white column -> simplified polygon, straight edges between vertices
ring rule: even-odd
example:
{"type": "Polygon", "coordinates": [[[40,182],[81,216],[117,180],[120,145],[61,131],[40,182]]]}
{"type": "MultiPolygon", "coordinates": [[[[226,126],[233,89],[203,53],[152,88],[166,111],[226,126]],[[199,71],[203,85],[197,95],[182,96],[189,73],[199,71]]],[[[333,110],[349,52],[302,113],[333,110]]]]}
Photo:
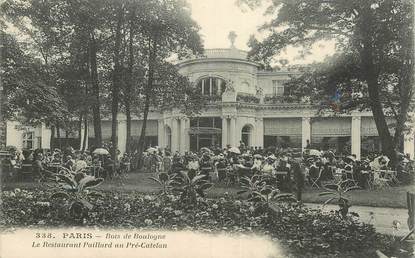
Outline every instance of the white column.
{"type": "Polygon", "coordinates": [[[404,135],[404,155],[409,154],[410,158],[413,159],[415,158],[415,113],[411,114],[410,115],[410,119],[412,119],[412,121],[410,121],[410,127],[411,125],[410,131],[409,133],[404,135]]]}
{"type": "MultiPolygon", "coordinates": [[[[81,125],[80,141],[80,145],[79,149],[82,150],[83,148],[85,133],[85,125],[84,120],[82,120],[81,125]]],[[[88,126],[86,129],[87,139],[86,137],[85,148],[83,149],[87,150],[88,148],[88,126]]],[[[43,139],[42,140],[43,142],[43,139]]],[[[42,144],[43,146],[43,143],[42,144]]]]}
{"type": "Polygon", "coordinates": [[[161,148],[165,148],[166,144],[165,139],[164,120],[163,119],[159,119],[158,122],[158,146],[161,148]]]}
{"type": "Polygon", "coordinates": [[[180,145],[179,136],[179,123],[177,118],[172,118],[172,125],[171,129],[172,133],[171,142],[171,151],[174,153],[180,150],[179,143],[180,145]]]}
{"type": "Polygon", "coordinates": [[[254,146],[261,147],[263,148],[264,144],[264,133],[263,118],[256,118],[256,124],[254,132],[255,132],[256,141],[254,146]]]}
{"type": "Polygon", "coordinates": [[[351,139],[351,153],[357,156],[355,157],[358,159],[362,158],[361,157],[361,117],[359,116],[352,116],[352,120],[351,139]]]}
{"type": "Polygon", "coordinates": [[[236,116],[232,116],[230,120],[229,140],[229,142],[232,147],[237,146],[237,138],[236,140],[237,135],[236,120],[236,116]]]}
{"type": "Polygon", "coordinates": [[[205,91],[204,93],[205,87],[205,82],[204,84],[205,80],[203,78],[202,81],[202,90],[201,94],[204,95],[205,91]]]}
{"type": "Polygon", "coordinates": [[[303,152],[307,145],[307,139],[311,144],[311,118],[309,117],[303,117],[302,120],[302,151],[303,149],[303,152]]]}
{"type": "Polygon", "coordinates": [[[188,150],[187,146],[188,138],[189,138],[187,125],[189,124],[190,125],[187,120],[189,120],[185,117],[182,117],[180,120],[180,153],[183,154],[188,150]]]}
{"type": "Polygon", "coordinates": [[[190,151],[190,120],[188,117],[186,120],[186,134],[185,138],[186,148],[187,151],[190,151]]]}
{"type": "Polygon", "coordinates": [[[224,115],[222,118],[222,148],[226,148],[226,147],[228,143],[228,120],[224,115]]]}
{"type": "Polygon", "coordinates": [[[50,145],[51,131],[50,129],[46,127],[44,123],[42,123],[41,128],[41,145],[43,149],[50,149],[50,145]]]}
{"type": "Polygon", "coordinates": [[[209,95],[212,95],[212,88],[213,88],[212,84],[213,78],[210,78],[209,82],[210,80],[209,91],[209,95]]]}
{"type": "Polygon", "coordinates": [[[6,134],[6,146],[10,145],[14,146],[18,149],[21,150],[23,147],[23,131],[17,129],[17,127],[19,124],[18,122],[12,121],[6,121],[6,127],[7,125],[6,134]]]}
{"type": "Polygon", "coordinates": [[[119,120],[118,123],[117,134],[118,132],[118,145],[117,147],[118,149],[121,153],[122,155],[126,150],[126,146],[127,136],[126,131],[127,129],[125,120],[119,120]]]}
{"type": "Polygon", "coordinates": [[[222,80],[217,80],[218,86],[218,95],[221,95],[222,89],[222,80]]]}

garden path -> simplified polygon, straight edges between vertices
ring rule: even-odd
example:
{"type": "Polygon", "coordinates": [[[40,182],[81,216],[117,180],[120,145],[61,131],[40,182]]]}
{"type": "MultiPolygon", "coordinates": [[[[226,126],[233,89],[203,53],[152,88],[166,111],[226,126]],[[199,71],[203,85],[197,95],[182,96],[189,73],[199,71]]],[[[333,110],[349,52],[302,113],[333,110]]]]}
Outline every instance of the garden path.
{"type": "MultiPolygon", "coordinates": [[[[399,236],[405,236],[409,232],[407,224],[408,213],[408,209],[394,208],[380,207],[358,206],[352,206],[349,211],[358,213],[361,221],[372,224],[376,228],[377,232],[387,234],[399,236]],[[393,228],[393,222],[397,220],[400,224],[397,230],[393,228]]],[[[322,208],[322,204],[306,203],[305,206],[311,208],[319,208],[325,210],[338,210],[338,205],[327,205],[322,208]]]]}

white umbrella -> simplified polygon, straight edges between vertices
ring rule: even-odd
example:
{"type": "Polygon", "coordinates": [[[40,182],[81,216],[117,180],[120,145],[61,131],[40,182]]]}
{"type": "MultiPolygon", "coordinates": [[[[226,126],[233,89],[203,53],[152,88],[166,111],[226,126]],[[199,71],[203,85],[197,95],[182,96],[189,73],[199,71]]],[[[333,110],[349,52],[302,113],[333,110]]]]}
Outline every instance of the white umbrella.
{"type": "Polygon", "coordinates": [[[107,155],[109,154],[108,150],[107,150],[103,148],[98,148],[94,150],[93,153],[93,154],[102,155],[107,155]]]}
{"type": "Polygon", "coordinates": [[[158,151],[156,150],[158,149],[151,147],[146,150],[146,151],[150,153],[154,153],[158,151]]]}
{"type": "Polygon", "coordinates": [[[321,156],[321,152],[318,150],[314,149],[310,149],[308,154],[312,156],[316,156],[320,157],[321,156]]]}
{"type": "Polygon", "coordinates": [[[204,153],[205,152],[211,153],[210,152],[212,151],[210,149],[206,147],[203,147],[199,150],[204,153]]]}
{"type": "Polygon", "coordinates": [[[239,149],[240,148],[234,147],[230,148],[228,151],[236,154],[240,154],[241,153],[239,149]]]}

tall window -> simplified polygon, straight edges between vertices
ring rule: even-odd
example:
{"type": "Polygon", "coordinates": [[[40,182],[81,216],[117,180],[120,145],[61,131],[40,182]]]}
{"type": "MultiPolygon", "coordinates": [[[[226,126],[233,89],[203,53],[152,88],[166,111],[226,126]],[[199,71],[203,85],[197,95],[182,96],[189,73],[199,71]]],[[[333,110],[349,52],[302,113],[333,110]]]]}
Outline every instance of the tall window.
{"type": "Polygon", "coordinates": [[[34,147],[34,132],[26,132],[24,133],[23,134],[23,148],[26,149],[33,149],[34,147]]]}
{"type": "Polygon", "coordinates": [[[226,83],[223,79],[215,77],[209,77],[199,80],[199,81],[197,85],[203,95],[210,95],[208,96],[215,95],[219,95],[219,96],[223,93],[226,88],[226,83]]]}
{"type": "Polygon", "coordinates": [[[276,96],[283,96],[284,94],[284,88],[283,81],[275,80],[273,80],[273,95],[276,96]]]}

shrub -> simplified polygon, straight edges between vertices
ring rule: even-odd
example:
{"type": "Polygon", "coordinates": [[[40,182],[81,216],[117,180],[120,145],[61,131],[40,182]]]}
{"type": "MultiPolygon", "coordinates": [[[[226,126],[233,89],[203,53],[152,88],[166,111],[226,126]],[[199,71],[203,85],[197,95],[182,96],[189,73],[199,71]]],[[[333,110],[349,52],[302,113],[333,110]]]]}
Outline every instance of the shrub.
{"type": "MultiPolygon", "coordinates": [[[[245,233],[254,232],[260,234],[267,234],[289,248],[290,255],[296,257],[375,257],[375,250],[379,249],[386,254],[397,256],[402,245],[388,236],[377,234],[372,226],[361,222],[354,216],[348,216],[345,220],[333,212],[326,213],[319,210],[307,209],[299,205],[286,203],[278,203],[273,205],[276,212],[271,215],[267,213],[257,215],[252,209],[251,202],[238,200],[228,196],[217,199],[203,199],[197,196],[197,205],[189,205],[176,196],[168,194],[163,198],[157,198],[157,195],[146,195],[134,192],[129,193],[109,192],[103,192],[103,198],[94,199],[95,204],[82,220],[84,227],[98,227],[181,230],[182,229],[206,232],[222,232],[245,233]]],[[[29,191],[16,189],[15,191],[2,191],[2,213],[0,220],[0,227],[6,227],[27,226],[25,227],[72,226],[74,222],[68,213],[56,208],[62,203],[49,197],[53,192],[41,190],[29,191]]]]}
{"type": "Polygon", "coordinates": [[[56,182],[58,186],[56,190],[51,194],[50,199],[56,199],[62,202],[62,206],[57,208],[67,207],[68,210],[71,217],[75,219],[81,219],[85,217],[87,212],[93,208],[93,205],[88,201],[89,197],[94,196],[100,196],[100,194],[96,192],[90,192],[89,189],[93,188],[101,184],[105,180],[101,178],[96,178],[93,176],[86,175],[85,173],[81,172],[74,173],[66,170],[62,170],[60,174],[56,174],[56,182]]]}

